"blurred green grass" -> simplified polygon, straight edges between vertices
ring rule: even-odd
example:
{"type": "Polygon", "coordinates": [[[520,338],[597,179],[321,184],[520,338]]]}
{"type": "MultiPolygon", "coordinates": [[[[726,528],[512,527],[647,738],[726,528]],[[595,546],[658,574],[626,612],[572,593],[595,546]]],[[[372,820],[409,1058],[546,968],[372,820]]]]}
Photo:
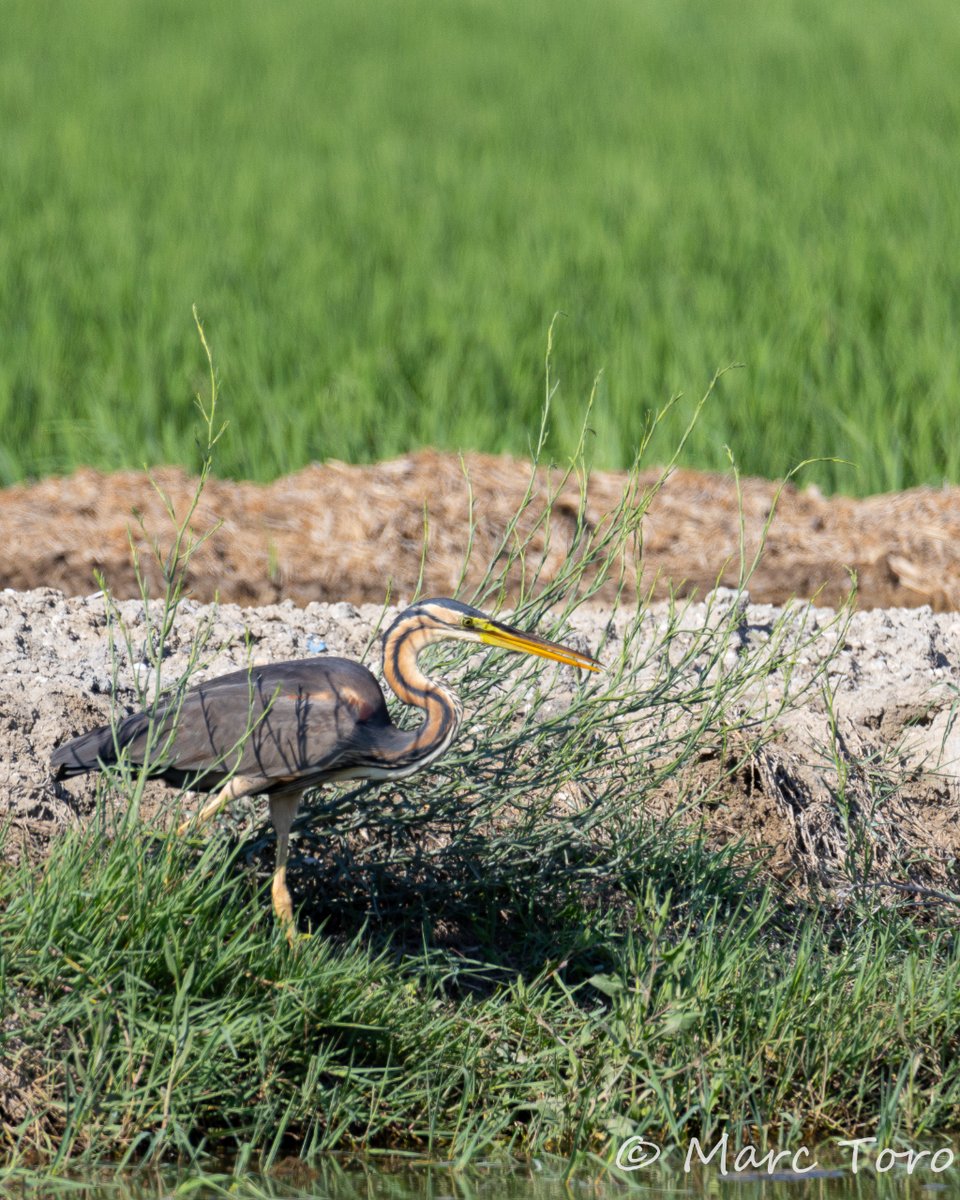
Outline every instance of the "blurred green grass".
{"type": "MultiPolygon", "coordinates": [[[[596,466],[626,466],[651,410],[679,389],[698,393],[715,368],[739,359],[747,369],[727,378],[684,451],[686,464],[724,468],[729,444],[744,471],[775,476],[811,454],[852,458],[857,469],[822,463],[805,478],[856,493],[959,478],[960,310],[960,23],[950,1],[717,0],[712,5],[618,0],[544,5],[468,0],[456,4],[223,0],[130,4],[122,0],[7,0],[0,47],[0,483],[89,463],[106,469],[166,461],[197,465],[191,396],[204,375],[190,309],[197,303],[220,364],[231,429],[218,458],[221,473],[264,480],[318,458],[377,459],[424,444],[525,453],[540,410],[545,332],[555,309],[566,312],[556,351],[564,392],[554,411],[551,454],[571,452],[595,370],[605,368],[591,452],[596,466]]],[[[682,408],[657,430],[652,457],[667,457],[686,415],[682,408]]]]}

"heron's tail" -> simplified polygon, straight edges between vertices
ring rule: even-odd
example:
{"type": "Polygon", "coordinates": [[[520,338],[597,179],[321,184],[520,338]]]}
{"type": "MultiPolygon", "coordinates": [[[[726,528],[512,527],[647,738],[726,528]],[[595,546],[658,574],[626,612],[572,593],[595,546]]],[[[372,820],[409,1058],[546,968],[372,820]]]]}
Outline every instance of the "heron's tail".
{"type": "Polygon", "coordinates": [[[53,777],[59,780],[86,773],[117,761],[117,750],[135,738],[148,721],[147,714],[137,714],[124,720],[116,730],[110,725],[98,727],[58,747],[51,756],[50,764],[53,777]]]}
{"type": "Polygon", "coordinates": [[[97,728],[60,746],[53,752],[50,762],[51,770],[55,779],[63,779],[98,769],[101,764],[115,761],[116,757],[112,727],[108,725],[97,728]]]}

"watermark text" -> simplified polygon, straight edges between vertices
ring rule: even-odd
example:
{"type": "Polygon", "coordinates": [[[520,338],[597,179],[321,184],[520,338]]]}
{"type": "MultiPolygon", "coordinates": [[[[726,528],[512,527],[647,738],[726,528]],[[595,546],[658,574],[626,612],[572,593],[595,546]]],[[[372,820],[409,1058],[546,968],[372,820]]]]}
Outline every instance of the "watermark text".
{"type": "MultiPolygon", "coordinates": [[[[793,1150],[761,1150],[750,1143],[739,1147],[730,1144],[730,1134],[724,1134],[715,1142],[705,1146],[697,1137],[690,1140],[683,1159],[683,1172],[688,1173],[697,1165],[712,1166],[723,1176],[747,1172],[768,1174],[787,1173],[801,1177],[820,1168],[810,1149],[802,1146],[793,1150]]],[[[954,1150],[947,1146],[936,1149],[892,1148],[887,1147],[877,1150],[878,1139],[874,1137],[838,1140],[832,1144],[844,1157],[846,1166],[854,1176],[866,1166],[881,1175],[898,1168],[911,1175],[920,1167],[934,1174],[941,1174],[953,1167],[956,1157],[954,1150]]],[[[638,1136],[623,1141],[616,1156],[616,1166],[624,1171],[635,1171],[650,1167],[660,1159],[663,1147],[646,1138],[638,1136]]]]}

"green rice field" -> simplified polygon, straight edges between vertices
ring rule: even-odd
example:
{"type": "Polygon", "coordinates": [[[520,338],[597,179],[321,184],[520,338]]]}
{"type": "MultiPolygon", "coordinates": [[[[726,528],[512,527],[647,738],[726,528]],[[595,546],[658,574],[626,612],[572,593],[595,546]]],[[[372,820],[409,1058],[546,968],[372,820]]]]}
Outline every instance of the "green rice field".
{"type": "MultiPolygon", "coordinates": [[[[851,493],[960,479],[960,267],[960,22],[952,1],[717,0],[707,6],[652,0],[576,2],[292,0],[153,0],[7,0],[0,43],[0,483],[90,464],[109,469],[170,461],[196,466],[192,398],[205,367],[190,309],[196,302],[218,360],[230,429],[217,463],[222,474],[264,480],[324,457],[371,461],[422,445],[526,453],[542,400],[546,329],[559,309],[555,359],[562,384],[549,450],[559,460],[572,451],[593,378],[602,369],[591,454],[597,467],[627,466],[651,412],[679,391],[698,396],[717,367],[739,362],[703,415],[683,461],[707,469],[727,466],[727,445],[744,471],[773,476],[811,455],[853,460],[814,467],[806,478],[851,493]]],[[[659,429],[652,456],[666,458],[688,413],[681,406],[659,429]]]]}

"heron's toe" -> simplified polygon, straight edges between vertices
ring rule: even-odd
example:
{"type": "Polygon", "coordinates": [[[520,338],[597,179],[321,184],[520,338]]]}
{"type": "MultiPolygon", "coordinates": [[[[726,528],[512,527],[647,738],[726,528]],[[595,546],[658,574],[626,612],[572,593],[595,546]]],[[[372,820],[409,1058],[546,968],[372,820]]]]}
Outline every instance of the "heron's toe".
{"type": "Polygon", "coordinates": [[[288,925],[284,931],[289,947],[296,953],[303,944],[312,941],[312,934],[308,932],[300,932],[292,925],[288,925]]]}

